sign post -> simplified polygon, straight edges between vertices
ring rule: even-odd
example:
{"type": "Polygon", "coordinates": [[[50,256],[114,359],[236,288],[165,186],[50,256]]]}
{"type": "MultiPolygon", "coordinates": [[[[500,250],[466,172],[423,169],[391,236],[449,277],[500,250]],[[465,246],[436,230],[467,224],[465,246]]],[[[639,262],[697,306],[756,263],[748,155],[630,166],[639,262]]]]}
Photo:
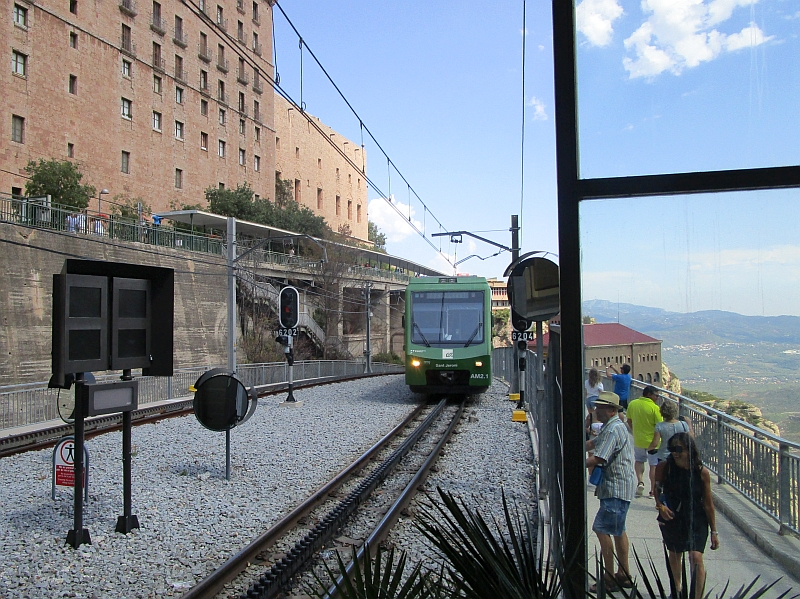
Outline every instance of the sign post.
{"type": "Polygon", "coordinates": [[[281,404],[298,407],[302,404],[293,397],[293,365],[294,361],[293,346],[293,339],[297,334],[297,326],[299,322],[299,294],[296,288],[288,286],[281,289],[279,300],[279,320],[281,328],[276,340],[283,345],[288,367],[287,379],[288,383],[288,395],[286,401],[281,404]]]}

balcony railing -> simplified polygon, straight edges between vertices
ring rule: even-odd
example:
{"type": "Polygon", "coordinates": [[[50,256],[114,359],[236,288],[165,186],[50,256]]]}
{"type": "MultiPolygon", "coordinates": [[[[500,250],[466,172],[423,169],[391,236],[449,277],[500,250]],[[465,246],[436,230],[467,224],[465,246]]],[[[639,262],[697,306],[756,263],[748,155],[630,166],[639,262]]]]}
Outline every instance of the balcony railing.
{"type": "Polygon", "coordinates": [[[199,89],[201,93],[205,95],[210,97],[210,91],[207,82],[205,83],[201,82],[199,86],[199,89]]]}
{"type": "Polygon", "coordinates": [[[161,72],[165,72],[165,60],[157,56],[153,56],[152,61],[152,67],[153,69],[161,72]]]}
{"type": "Polygon", "coordinates": [[[209,4],[208,0],[199,0],[199,1],[198,5],[201,11],[208,16],[209,14],[209,4]]]}
{"type": "Polygon", "coordinates": [[[229,64],[227,59],[223,57],[219,56],[217,60],[217,69],[225,73],[228,73],[229,69],[229,64]]]}
{"type": "Polygon", "coordinates": [[[172,39],[175,44],[185,49],[188,47],[188,39],[186,35],[182,29],[175,28],[173,33],[173,37],[172,39]]]}
{"type": "Polygon", "coordinates": [[[237,0],[237,4],[236,7],[238,12],[242,14],[245,14],[245,12],[244,4],[243,0],[237,0]]]}
{"type": "Polygon", "coordinates": [[[119,0],[119,9],[124,13],[130,16],[135,16],[138,14],[137,5],[135,0],[119,0]]]}
{"type": "Polygon", "coordinates": [[[127,54],[132,57],[136,57],[136,47],[134,43],[128,38],[123,37],[121,40],[120,49],[123,53],[127,54]]]}
{"type": "Polygon", "coordinates": [[[237,81],[244,85],[249,85],[249,74],[243,68],[237,68],[237,81]]]}
{"type": "Polygon", "coordinates": [[[227,31],[228,28],[227,19],[221,18],[218,17],[216,21],[217,25],[224,31],[227,31]]]}
{"type": "Polygon", "coordinates": [[[257,75],[254,79],[253,86],[253,91],[258,94],[262,94],[263,93],[263,89],[260,76],[259,78],[257,75]]]}
{"type": "Polygon", "coordinates": [[[228,103],[228,95],[223,91],[218,91],[217,98],[218,101],[222,104],[227,105],[228,103]]]}
{"type": "Polygon", "coordinates": [[[258,13],[257,13],[253,15],[252,20],[252,21],[255,25],[260,26],[261,20],[260,22],[260,17],[258,13]]]}
{"type": "Polygon", "coordinates": [[[159,15],[151,14],[150,28],[159,35],[163,36],[166,32],[166,26],[164,21],[159,15]]]}
{"type": "Polygon", "coordinates": [[[248,110],[246,106],[244,105],[240,105],[238,111],[239,112],[241,116],[246,117],[248,116],[248,110]]]}
{"type": "Polygon", "coordinates": [[[241,31],[237,33],[237,41],[242,44],[242,45],[247,46],[247,37],[245,33],[241,31]]]}
{"type": "Polygon", "coordinates": [[[255,121],[259,123],[263,123],[261,116],[261,114],[260,109],[255,109],[253,114],[253,118],[255,121]]]}
{"type": "Polygon", "coordinates": [[[187,81],[186,74],[187,76],[186,70],[181,66],[176,66],[175,69],[174,78],[179,81],[186,83],[187,81]]]}
{"type": "Polygon", "coordinates": [[[253,44],[253,51],[256,55],[261,56],[262,56],[262,45],[258,42],[254,41],[253,44]]]}
{"type": "Polygon", "coordinates": [[[198,42],[198,56],[203,62],[210,63],[213,59],[211,51],[208,46],[198,42]]]}

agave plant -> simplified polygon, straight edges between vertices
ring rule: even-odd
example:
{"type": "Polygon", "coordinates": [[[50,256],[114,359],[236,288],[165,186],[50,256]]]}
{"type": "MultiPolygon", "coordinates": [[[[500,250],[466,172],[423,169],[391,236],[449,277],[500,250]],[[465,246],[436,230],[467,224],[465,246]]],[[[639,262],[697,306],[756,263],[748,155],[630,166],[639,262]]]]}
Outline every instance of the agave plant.
{"type": "Polygon", "coordinates": [[[418,518],[418,528],[446,560],[446,572],[452,596],[467,599],[505,598],[512,599],[555,599],[562,591],[561,576],[550,556],[536,552],[537,526],[527,514],[521,516],[518,509],[510,509],[504,493],[502,500],[505,527],[493,519],[490,524],[478,510],[470,510],[463,501],[438,488],[442,503],[433,502],[431,506],[422,510],[418,518]]]}
{"type": "MultiPolygon", "coordinates": [[[[357,548],[353,547],[351,556],[352,570],[350,576],[339,576],[325,562],[324,567],[328,581],[323,581],[315,573],[314,577],[320,588],[316,595],[321,599],[328,596],[328,590],[335,589],[336,595],[343,599],[443,599],[448,596],[445,592],[441,573],[437,574],[429,570],[423,571],[421,563],[416,565],[407,573],[407,554],[403,550],[395,562],[395,551],[393,547],[389,549],[384,561],[382,548],[378,546],[374,559],[370,554],[370,547],[365,543],[363,563],[359,562],[357,548]]],[[[336,551],[339,572],[344,573],[347,567],[340,553],[336,551]]]]}

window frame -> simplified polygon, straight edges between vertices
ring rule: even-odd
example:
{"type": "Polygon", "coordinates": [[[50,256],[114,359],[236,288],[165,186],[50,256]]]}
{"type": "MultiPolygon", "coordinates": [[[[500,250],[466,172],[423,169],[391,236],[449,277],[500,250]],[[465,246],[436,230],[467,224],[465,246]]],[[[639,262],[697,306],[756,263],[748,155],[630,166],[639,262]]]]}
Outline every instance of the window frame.
{"type": "Polygon", "coordinates": [[[131,152],[123,150],[121,152],[121,172],[126,174],[130,174],[130,158],[131,152]]]}
{"type": "Polygon", "coordinates": [[[176,139],[183,141],[185,140],[185,125],[182,121],[175,120],[175,135],[176,139]]]}
{"type": "Polygon", "coordinates": [[[12,114],[12,120],[11,141],[15,143],[24,144],[25,142],[25,124],[26,118],[20,115],[12,114]]]}
{"type": "Polygon", "coordinates": [[[13,22],[15,26],[22,28],[27,30],[29,26],[28,13],[28,8],[18,3],[13,3],[13,22]],[[17,19],[20,14],[22,17],[22,23],[17,19]]]}
{"type": "Polygon", "coordinates": [[[218,155],[219,157],[224,159],[226,156],[226,143],[224,140],[220,139],[218,141],[218,155]]]}
{"type": "Polygon", "coordinates": [[[128,120],[132,120],[132,107],[133,101],[122,96],[121,101],[121,117],[128,120]]]}
{"type": "Polygon", "coordinates": [[[27,78],[27,65],[28,55],[16,49],[12,49],[12,74],[19,77],[27,78]]]}
{"type": "Polygon", "coordinates": [[[163,121],[163,115],[161,112],[153,110],[152,115],[152,129],[157,132],[162,133],[163,121]]]}

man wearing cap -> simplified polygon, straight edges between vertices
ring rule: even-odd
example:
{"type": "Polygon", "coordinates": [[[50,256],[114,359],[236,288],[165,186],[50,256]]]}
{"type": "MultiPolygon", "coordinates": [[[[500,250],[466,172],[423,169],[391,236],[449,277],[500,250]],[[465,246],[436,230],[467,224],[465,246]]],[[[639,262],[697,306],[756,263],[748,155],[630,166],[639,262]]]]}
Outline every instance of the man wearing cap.
{"type": "Polygon", "coordinates": [[[605,581],[607,590],[613,590],[620,586],[628,588],[632,586],[628,563],[629,543],[625,528],[627,512],[636,490],[636,478],[634,470],[634,452],[629,430],[617,415],[622,408],[618,394],[603,391],[595,402],[596,417],[604,425],[597,437],[586,442],[586,449],[595,451],[586,460],[586,467],[603,467],[603,477],[597,488],[597,495],[600,501],[600,506],[592,527],[599,540],[605,571],[605,581]],[[615,573],[614,560],[615,547],[618,566],[615,573]]]}

